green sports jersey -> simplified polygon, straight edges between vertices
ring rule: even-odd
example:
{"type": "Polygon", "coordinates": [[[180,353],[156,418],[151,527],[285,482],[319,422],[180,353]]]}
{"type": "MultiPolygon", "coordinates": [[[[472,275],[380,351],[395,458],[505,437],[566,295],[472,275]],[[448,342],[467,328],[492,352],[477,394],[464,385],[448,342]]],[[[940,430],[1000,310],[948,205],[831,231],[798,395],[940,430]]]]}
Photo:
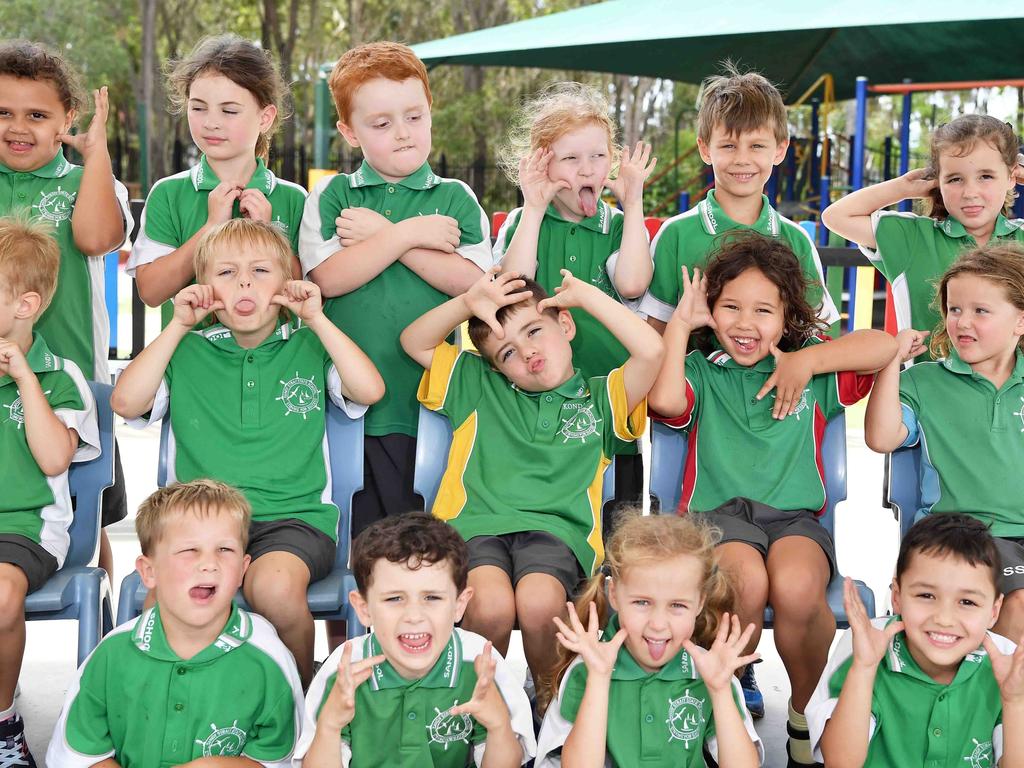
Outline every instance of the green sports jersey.
{"type": "Polygon", "coordinates": [[[819,257],[811,237],[802,227],[780,215],[763,195],[761,214],[752,227],[740,224],[727,216],[716,200],[714,190],[710,190],[706,198],[688,211],[666,220],[652,242],[654,273],[650,287],[639,308],[650,316],[667,323],[682,295],[681,267],[686,265],[692,277],[694,267],[704,269],[710,258],[720,246],[728,233],[747,229],[768,236],[781,239],[793,250],[810,284],[806,296],[812,307],[820,304],[819,317],[830,325],[839,319],[839,314],[824,284],[824,277],[819,257]]]}
{"type": "MultiPolygon", "coordinates": [[[[173,252],[195,235],[208,221],[208,195],[220,182],[203,154],[197,165],[183,172],[163,178],[154,184],[145,202],[139,231],[126,270],[133,277],[138,267],[152,262],[173,252]]],[[[261,191],[271,206],[271,223],[281,231],[290,242],[294,252],[298,252],[299,231],[306,194],[301,186],[278,178],[267,168],[263,160],[258,157],[256,169],[245,188],[261,191]]],[[[173,315],[173,302],[168,300],[161,307],[162,325],[166,326],[173,315]]],[[[242,217],[237,200],[232,209],[232,218],[242,217]]]]}
{"type": "Polygon", "coordinates": [[[903,406],[903,420],[909,432],[904,445],[922,444],[921,481],[922,512],[960,512],[969,514],[985,522],[997,537],[1024,537],[1024,514],[1019,503],[1024,496],[1024,394],[1024,356],[1018,349],[1014,371],[998,391],[991,381],[974,371],[951,349],[948,357],[939,361],[919,363],[902,372],[900,379],[900,399],[903,406]]]}
{"type": "MultiPolygon", "coordinates": [[[[773,419],[774,391],[758,402],[756,395],[775,369],[775,357],[768,356],[750,368],[740,365],[721,349],[706,356],[698,350],[687,354],[685,364],[687,411],[671,420],[655,417],[672,427],[690,430],[679,512],[709,512],[730,499],[741,495],[780,510],[814,510],[820,515],[826,507],[824,472],[821,453],[826,424],[830,419],[868,394],[874,377],[845,372],[814,375],[804,391],[794,413],[782,420],[773,419]]],[[[806,344],[829,343],[813,337],[806,344]]]]}
{"type": "MultiPolygon", "coordinates": [[[[345,208],[362,207],[376,211],[393,223],[424,215],[442,214],[458,220],[462,238],[456,252],[485,271],[492,265],[486,216],[469,186],[460,181],[438,177],[427,164],[399,182],[386,181],[364,161],[354,174],[340,174],[321,180],[310,193],[303,216],[300,254],[304,275],[344,249],[337,235],[335,220],[345,208]]],[[[369,356],[387,383],[387,393],[369,409],[365,421],[366,435],[377,436],[400,433],[415,437],[418,420],[416,389],[423,369],[402,350],[399,338],[402,331],[417,318],[448,300],[449,296],[431,286],[397,259],[369,282],[350,292],[327,301],[325,314],[369,356]]]]}
{"type": "Polygon", "coordinates": [[[423,406],[447,416],[454,432],[446,468],[431,513],[451,523],[466,540],[479,536],[539,530],[552,534],[571,548],[585,574],[592,574],[604,559],[601,530],[603,472],[611,461],[617,442],[639,439],[646,427],[646,399],[629,412],[622,367],[605,376],[586,379],[579,372],[554,390],[530,393],[519,389],[474,352],[462,351],[446,343],[435,348],[430,369],[424,372],[418,395],[423,406]]]}
{"type": "MultiPolygon", "coordinates": [[[[17,385],[9,375],[1,375],[0,380],[0,485],[0,534],[22,536],[43,547],[57,560],[58,567],[62,566],[70,544],[68,532],[73,516],[67,471],[51,477],[41,471],[29,447],[25,427],[25,414],[17,385]]],[[[100,445],[95,402],[84,376],[74,363],[52,354],[42,336],[36,333],[26,358],[29,366],[35,374],[53,412],[64,425],[77,431],[80,443],[71,461],[84,463],[100,455],[100,445]]]]}
{"type": "Polygon", "coordinates": [[[82,665],[68,691],[47,752],[47,765],[65,768],[86,768],[111,757],[123,768],[170,768],[202,757],[243,756],[270,768],[289,768],[300,733],[302,690],[292,655],[266,619],[233,606],[217,640],[188,660],[181,659],[168,644],[158,605],[108,634],[82,665]]]}
{"type": "MultiPolygon", "coordinates": [[[[88,379],[109,383],[109,325],[105,297],[105,256],[86,257],[75,243],[71,220],[78,195],[84,169],[67,161],[60,150],[49,163],[33,171],[19,172],[0,164],[0,216],[25,213],[34,219],[42,219],[52,225],[61,256],[56,290],[49,305],[35,324],[34,329],[46,337],[55,354],[73,361],[88,379]]],[[[125,224],[125,233],[132,228],[127,189],[113,177],[112,182],[125,224]]]]}
{"type": "MultiPolygon", "coordinates": [[[[875,235],[876,249],[860,248],[891,285],[898,329],[914,328],[933,332],[942,322],[938,310],[932,306],[935,295],[935,283],[953,263],[961,252],[976,245],[975,240],[955,218],[938,220],[912,213],[880,210],[872,214],[872,225],[875,235]]],[[[1000,215],[996,221],[991,241],[1005,240],[1024,242],[1024,220],[1009,220],[1000,215]]],[[[931,359],[926,351],[916,359],[922,361],[931,359]]]]}
{"type": "MultiPolygon", "coordinates": [[[[869,745],[864,768],[907,768],[912,765],[927,768],[995,768],[1002,756],[1002,707],[999,689],[993,674],[991,660],[982,646],[965,657],[951,683],[947,685],[936,682],[921,670],[909,651],[905,633],[901,632],[890,641],[889,651],[879,664],[872,694],[869,745]]],[[[823,674],[806,708],[806,714],[816,759],[822,760],[820,748],[823,731],[837,704],[839,695],[853,659],[852,630],[846,630],[829,659],[823,674]]],[[[988,633],[1002,654],[1012,654],[1016,646],[1001,636],[988,633]]],[[[872,618],[872,625],[880,629],[900,617],[872,618]]]]}
{"type": "MultiPolygon", "coordinates": [[[[470,699],[477,681],[474,661],[484,650],[486,638],[455,627],[448,643],[429,672],[420,679],[408,680],[401,677],[387,660],[376,666],[370,679],[357,689],[354,720],[340,732],[339,747],[344,768],[421,768],[428,765],[437,768],[463,768],[470,765],[481,766],[487,745],[487,730],[469,714],[450,716],[447,710],[470,699]]],[[[492,650],[497,663],[494,680],[508,708],[512,728],[523,750],[521,764],[534,757],[535,745],[531,708],[522,686],[500,655],[492,650]]],[[[301,743],[296,751],[296,759],[301,760],[309,749],[315,734],[319,713],[334,684],[343,649],[344,645],[334,651],[314,678],[306,697],[301,743]]],[[[375,635],[371,634],[350,641],[353,662],[383,653],[375,635]]]]}
{"type": "MultiPolygon", "coordinates": [[[[619,650],[611,678],[607,719],[606,765],[622,767],[643,766],[650,768],[705,768],[705,751],[717,764],[718,750],[713,712],[710,696],[691,656],[683,649],[658,671],[650,673],[641,668],[624,644],[619,650]]],[[[581,657],[576,657],[563,675],[557,696],[546,712],[538,740],[537,768],[558,768],[561,750],[576,720],[587,683],[587,669],[581,657]]],[[[748,734],[758,750],[759,760],[763,762],[764,750],[745,705],[738,679],[732,678],[733,698],[748,734]]],[[[613,637],[620,627],[614,615],[603,633],[603,639],[613,637]]]]}
{"type": "Polygon", "coordinates": [[[325,393],[354,419],[361,415],[366,407],[345,401],[341,393],[341,378],[316,334],[306,326],[283,323],[255,349],[240,348],[229,329],[220,324],[187,334],[173,354],[149,416],[133,423],[143,427],[169,414],[171,426],[167,463],[169,482],[211,477],[241,489],[251,504],[254,522],[296,518],[336,539],[340,512],[332,501],[326,428],[325,393]]]}

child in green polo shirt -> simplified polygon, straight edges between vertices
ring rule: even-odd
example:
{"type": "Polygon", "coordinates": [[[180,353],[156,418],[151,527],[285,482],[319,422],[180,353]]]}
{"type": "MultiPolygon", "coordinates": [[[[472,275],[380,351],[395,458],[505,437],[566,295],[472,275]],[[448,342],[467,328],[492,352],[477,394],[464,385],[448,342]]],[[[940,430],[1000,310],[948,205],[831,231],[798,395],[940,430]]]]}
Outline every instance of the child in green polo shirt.
{"type": "Polygon", "coordinates": [[[82,373],[74,362],[55,355],[34,327],[55,293],[61,254],[49,228],[41,223],[0,217],[0,458],[0,624],[0,754],[13,765],[36,766],[24,737],[24,725],[13,704],[25,645],[25,596],[42,586],[62,564],[69,548],[68,530],[73,514],[67,475],[70,462],[91,460],[99,455],[99,438],[93,397],[82,373]]]}
{"type": "Polygon", "coordinates": [[[535,282],[493,267],[465,293],[419,318],[402,333],[401,342],[407,353],[425,369],[419,392],[420,402],[450,419],[454,435],[447,466],[434,503],[433,515],[449,521],[467,540],[470,553],[469,582],[478,597],[469,605],[462,625],[485,636],[504,654],[515,625],[522,630],[525,655],[535,681],[543,678],[555,661],[553,616],[562,614],[581,577],[593,575],[603,559],[601,508],[603,475],[619,441],[637,440],[646,427],[646,395],[656,377],[663,353],[660,338],[642,319],[597,287],[563,270],[563,281],[552,298],[535,282]],[[610,329],[631,357],[605,376],[585,378],[574,363],[571,341],[577,330],[569,309],[579,307],[610,329]],[[468,319],[470,338],[479,352],[461,351],[445,341],[450,332],[468,319]]]}
{"type": "Polygon", "coordinates": [[[936,299],[944,321],[932,334],[931,350],[937,361],[920,363],[900,373],[900,364],[923,351],[925,333],[909,329],[899,333],[900,352],[879,375],[868,405],[864,433],[869,448],[887,453],[903,446],[922,446],[921,510],[907,510],[906,514],[965,512],[989,525],[1002,561],[1002,574],[997,585],[1005,598],[995,631],[1014,640],[1024,635],[1024,514],[1021,510],[1024,482],[1020,469],[1024,464],[1024,351],[1024,245],[993,240],[986,246],[966,251],[940,279],[936,299]]]}
{"type": "Polygon", "coordinates": [[[139,617],[113,630],[85,661],[69,689],[47,752],[47,764],[61,767],[116,766],[120,768],[246,766],[289,767],[300,732],[302,691],[292,656],[266,619],[238,608],[232,601],[251,560],[246,551],[251,511],[248,501],[236,489],[212,480],[202,479],[161,488],[141,504],[135,523],[142,552],[135,564],[147,588],[159,590],[159,600],[139,617]]]}
{"type": "Polygon", "coordinates": [[[822,268],[813,240],[803,228],[778,214],[763,191],[775,168],[785,157],[790,139],[785,105],[779,91],[761,75],[751,72],[742,74],[727,63],[723,75],[710,77],[704,83],[697,120],[697,145],[702,159],[714,172],[714,188],[692,209],[665,221],[651,244],[655,269],[648,293],[639,307],[651,324],[662,333],[683,293],[680,268],[685,265],[692,274],[696,267],[702,270],[727,233],[747,229],[784,241],[796,256],[807,281],[807,300],[827,326],[839,320],[838,312],[825,286],[822,268]]]}
{"type": "Polygon", "coordinates": [[[378,521],[360,535],[353,544],[352,568],[358,588],[349,594],[362,622],[373,631],[336,649],[315,677],[307,695],[302,740],[295,757],[304,768],[439,767],[515,768],[533,758],[535,747],[531,709],[522,687],[489,641],[469,631],[456,627],[473,595],[473,588],[467,585],[468,552],[465,542],[453,528],[427,514],[415,512],[378,521]]]}
{"type": "Polygon", "coordinates": [[[868,768],[1012,766],[1024,762],[1024,648],[988,630],[994,625],[1003,598],[998,589],[1000,554],[985,524],[964,514],[933,514],[916,523],[902,540],[892,587],[893,617],[869,618],[850,579],[846,579],[843,597],[851,628],[841,637],[808,706],[807,714],[817,757],[831,768],[854,766],[868,768]]]}
{"type": "MultiPolygon", "coordinates": [[[[169,323],[174,311],[171,299],[194,280],[193,257],[200,238],[209,230],[233,218],[243,217],[271,223],[282,231],[296,254],[305,193],[303,187],[276,177],[266,166],[271,139],[284,114],[288,88],[267,51],[233,34],[203,39],[187,57],[175,63],[166,86],[175,114],[186,113],[191,137],[202,155],[194,167],[155,182],[144,206],[140,230],[126,269],[135,278],[140,297],[151,307],[162,306],[162,325],[169,323]]],[[[299,274],[295,258],[289,274],[299,274]]]]}
{"type": "Polygon", "coordinates": [[[608,541],[606,568],[592,578],[569,613],[569,624],[556,617],[562,659],[544,691],[549,702],[539,737],[537,768],[557,768],[560,764],[671,767],[705,766],[706,754],[721,768],[762,765],[763,750],[734,671],[759,658],[757,654],[745,655],[744,648],[755,628],[749,624],[743,632],[733,610],[733,587],[713,556],[718,531],[691,518],[634,515],[626,519],[608,541]],[[590,615],[586,627],[579,616],[590,615]]]}
{"type": "Polygon", "coordinates": [[[326,576],[333,569],[340,511],[332,501],[326,434],[325,394],[355,419],[383,394],[384,384],[375,367],[356,345],[325,317],[316,285],[289,279],[293,253],[281,232],[270,223],[235,218],[206,234],[195,251],[195,273],[199,282],[178,292],[172,323],[121,373],[111,398],[115,412],[144,425],[168,415],[171,419],[170,454],[167,461],[169,479],[218,478],[243,490],[254,509],[248,552],[254,557],[243,586],[249,605],[269,619],[295,656],[304,685],[312,678],[313,622],[306,600],[307,585],[326,576]],[[201,330],[192,329],[213,313],[218,322],[201,330]]]}
{"type": "Polygon", "coordinates": [[[666,361],[650,396],[651,410],[670,426],[689,429],[690,434],[679,513],[702,513],[724,531],[718,555],[723,567],[739,580],[738,612],[742,621],[757,626],[748,649],[757,647],[766,603],[774,607],[774,639],[791,681],[788,752],[792,764],[812,764],[803,709],[825,664],[836,623],[826,600],[826,588],[835,569],[834,543],[817,519],[826,506],[821,447],[826,422],[866,395],[875,372],[889,362],[897,349],[895,339],[881,331],[861,330],[828,342],[815,335],[824,329],[819,313],[806,300],[807,279],[795,255],[784,241],[747,231],[728,238],[709,263],[706,275],[682,268],[684,293],[665,330],[666,361]],[[686,354],[691,333],[704,329],[693,352],[686,354]]]}
{"type": "MultiPolygon", "coordinates": [[[[935,282],[963,250],[995,240],[1024,241],[1024,221],[1005,218],[1015,197],[1014,184],[1024,183],[1024,156],[1019,155],[1019,141],[1012,125],[987,115],[964,115],[938,128],[932,136],[929,168],[913,170],[902,176],[851,193],[831,205],[822,215],[822,221],[835,233],[860,245],[862,250],[891,285],[898,327],[930,330],[942,321],[933,305],[935,282]],[[926,199],[926,215],[882,210],[905,199],[926,199]]],[[[927,350],[922,350],[920,360],[929,360],[927,350]]]]}
{"type": "Polygon", "coordinates": [[[355,172],[322,179],[311,191],[303,217],[300,256],[304,273],[330,298],[324,312],[365,351],[387,380],[388,392],[365,416],[364,487],[353,499],[353,536],[382,517],[423,508],[413,489],[416,437],[419,410],[415,392],[422,370],[402,350],[397,338],[404,328],[423,313],[464,292],[491,264],[487,219],[471,189],[461,181],[436,176],[427,162],[431,149],[431,92],[425,66],[406,45],[377,41],[351,49],[338,60],[328,81],[338,111],[338,130],[349,145],[362,151],[363,161],[355,172]]]}

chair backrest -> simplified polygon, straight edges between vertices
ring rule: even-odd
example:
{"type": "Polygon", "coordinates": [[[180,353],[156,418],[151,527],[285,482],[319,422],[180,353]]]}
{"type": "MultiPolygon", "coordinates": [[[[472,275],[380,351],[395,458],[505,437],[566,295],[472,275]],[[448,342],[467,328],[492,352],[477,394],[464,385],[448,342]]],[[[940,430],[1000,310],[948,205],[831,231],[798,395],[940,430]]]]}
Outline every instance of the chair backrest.
{"type": "MultiPolygon", "coordinates": [[[[681,493],[684,467],[688,448],[688,432],[671,428],[660,422],[652,422],[651,492],[659,501],[661,514],[673,514],[677,510],[681,493]]],[[[847,498],[847,454],[845,420],[845,413],[840,413],[831,419],[826,426],[822,449],[822,458],[825,472],[826,508],[819,520],[828,531],[834,534],[834,518],[836,505],[847,498]]]]}
{"type": "Polygon", "coordinates": [[[886,456],[886,478],[885,503],[892,509],[900,525],[900,535],[901,539],[913,524],[918,511],[923,507],[921,489],[921,468],[922,452],[920,442],[916,445],[898,450],[886,456]]]}
{"type": "Polygon", "coordinates": [[[65,561],[65,567],[79,567],[88,565],[95,557],[98,549],[101,520],[100,511],[103,491],[114,484],[114,415],[109,401],[113,388],[108,384],[89,382],[90,389],[95,399],[100,441],[100,455],[88,462],[70,464],[68,476],[70,492],[75,500],[75,512],[69,528],[70,546],[65,561]]]}
{"type": "Polygon", "coordinates": [[[170,417],[168,412],[161,421],[161,427],[159,445],[157,475],[157,483],[158,487],[166,487],[168,480],[168,465],[170,442],[170,417]]]}

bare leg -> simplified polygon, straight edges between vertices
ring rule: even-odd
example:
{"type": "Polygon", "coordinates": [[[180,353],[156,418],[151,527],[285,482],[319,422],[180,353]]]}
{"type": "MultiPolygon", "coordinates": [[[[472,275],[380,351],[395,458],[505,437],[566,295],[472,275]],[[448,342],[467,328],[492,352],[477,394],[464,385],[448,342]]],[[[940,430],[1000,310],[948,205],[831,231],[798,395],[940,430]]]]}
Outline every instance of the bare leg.
{"type": "Polygon", "coordinates": [[[558,645],[553,617],[567,618],[565,589],[559,581],[551,575],[542,573],[529,573],[521,578],[515,589],[515,600],[519,626],[522,632],[525,656],[535,683],[538,687],[551,671],[557,661],[558,645]]]}
{"type": "Polygon", "coordinates": [[[28,587],[27,577],[21,569],[9,563],[0,563],[0,710],[5,710],[12,706],[24,653],[26,632],[25,627],[24,605],[28,587]]]}
{"type": "Polygon", "coordinates": [[[313,618],[308,608],[306,594],[310,578],[308,567],[298,556],[284,551],[273,551],[261,556],[252,562],[244,578],[243,589],[246,599],[256,612],[260,614],[273,624],[283,642],[294,655],[303,687],[307,688],[312,679],[314,636],[313,618]]]}
{"type": "Polygon", "coordinates": [[[719,566],[729,577],[733,585],[737,598],[736,608],[742,627],[753,623],[756,629],[743,653],[750,654],[757,648],[763,628],[764,611],[768,600],[769,584],[765,561],[759,550],[748,544],[740,542],[728,542],[718,546],[716,550],[719,566]]]}
{"type": "Polygon", "coordinates": [[[474,590],[474,595],[468,605],[462,620],[462,628],[479,634],[491,641],[495,647],[503,656],[507,654],[511,632],[515,626],[516,614],[515,596],[509,576],[498,566],[484,565],[469,570],[468,583],[474,590]]]}

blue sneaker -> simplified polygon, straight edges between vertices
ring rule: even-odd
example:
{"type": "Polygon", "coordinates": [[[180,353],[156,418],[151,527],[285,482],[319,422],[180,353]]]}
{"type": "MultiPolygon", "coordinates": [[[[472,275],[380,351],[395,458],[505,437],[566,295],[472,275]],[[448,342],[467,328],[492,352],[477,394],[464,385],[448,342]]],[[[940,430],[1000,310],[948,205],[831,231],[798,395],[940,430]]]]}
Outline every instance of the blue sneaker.
{"type": "Polygon", "coordinates": [[[743,673],[740,678],[740,683],[743,693],[746,706],[753,718],[759,719],[764,717],[765,711],[764,698],[758,687],[754,674],[754,664],[748,664],[744,669],[743,673]]]}

